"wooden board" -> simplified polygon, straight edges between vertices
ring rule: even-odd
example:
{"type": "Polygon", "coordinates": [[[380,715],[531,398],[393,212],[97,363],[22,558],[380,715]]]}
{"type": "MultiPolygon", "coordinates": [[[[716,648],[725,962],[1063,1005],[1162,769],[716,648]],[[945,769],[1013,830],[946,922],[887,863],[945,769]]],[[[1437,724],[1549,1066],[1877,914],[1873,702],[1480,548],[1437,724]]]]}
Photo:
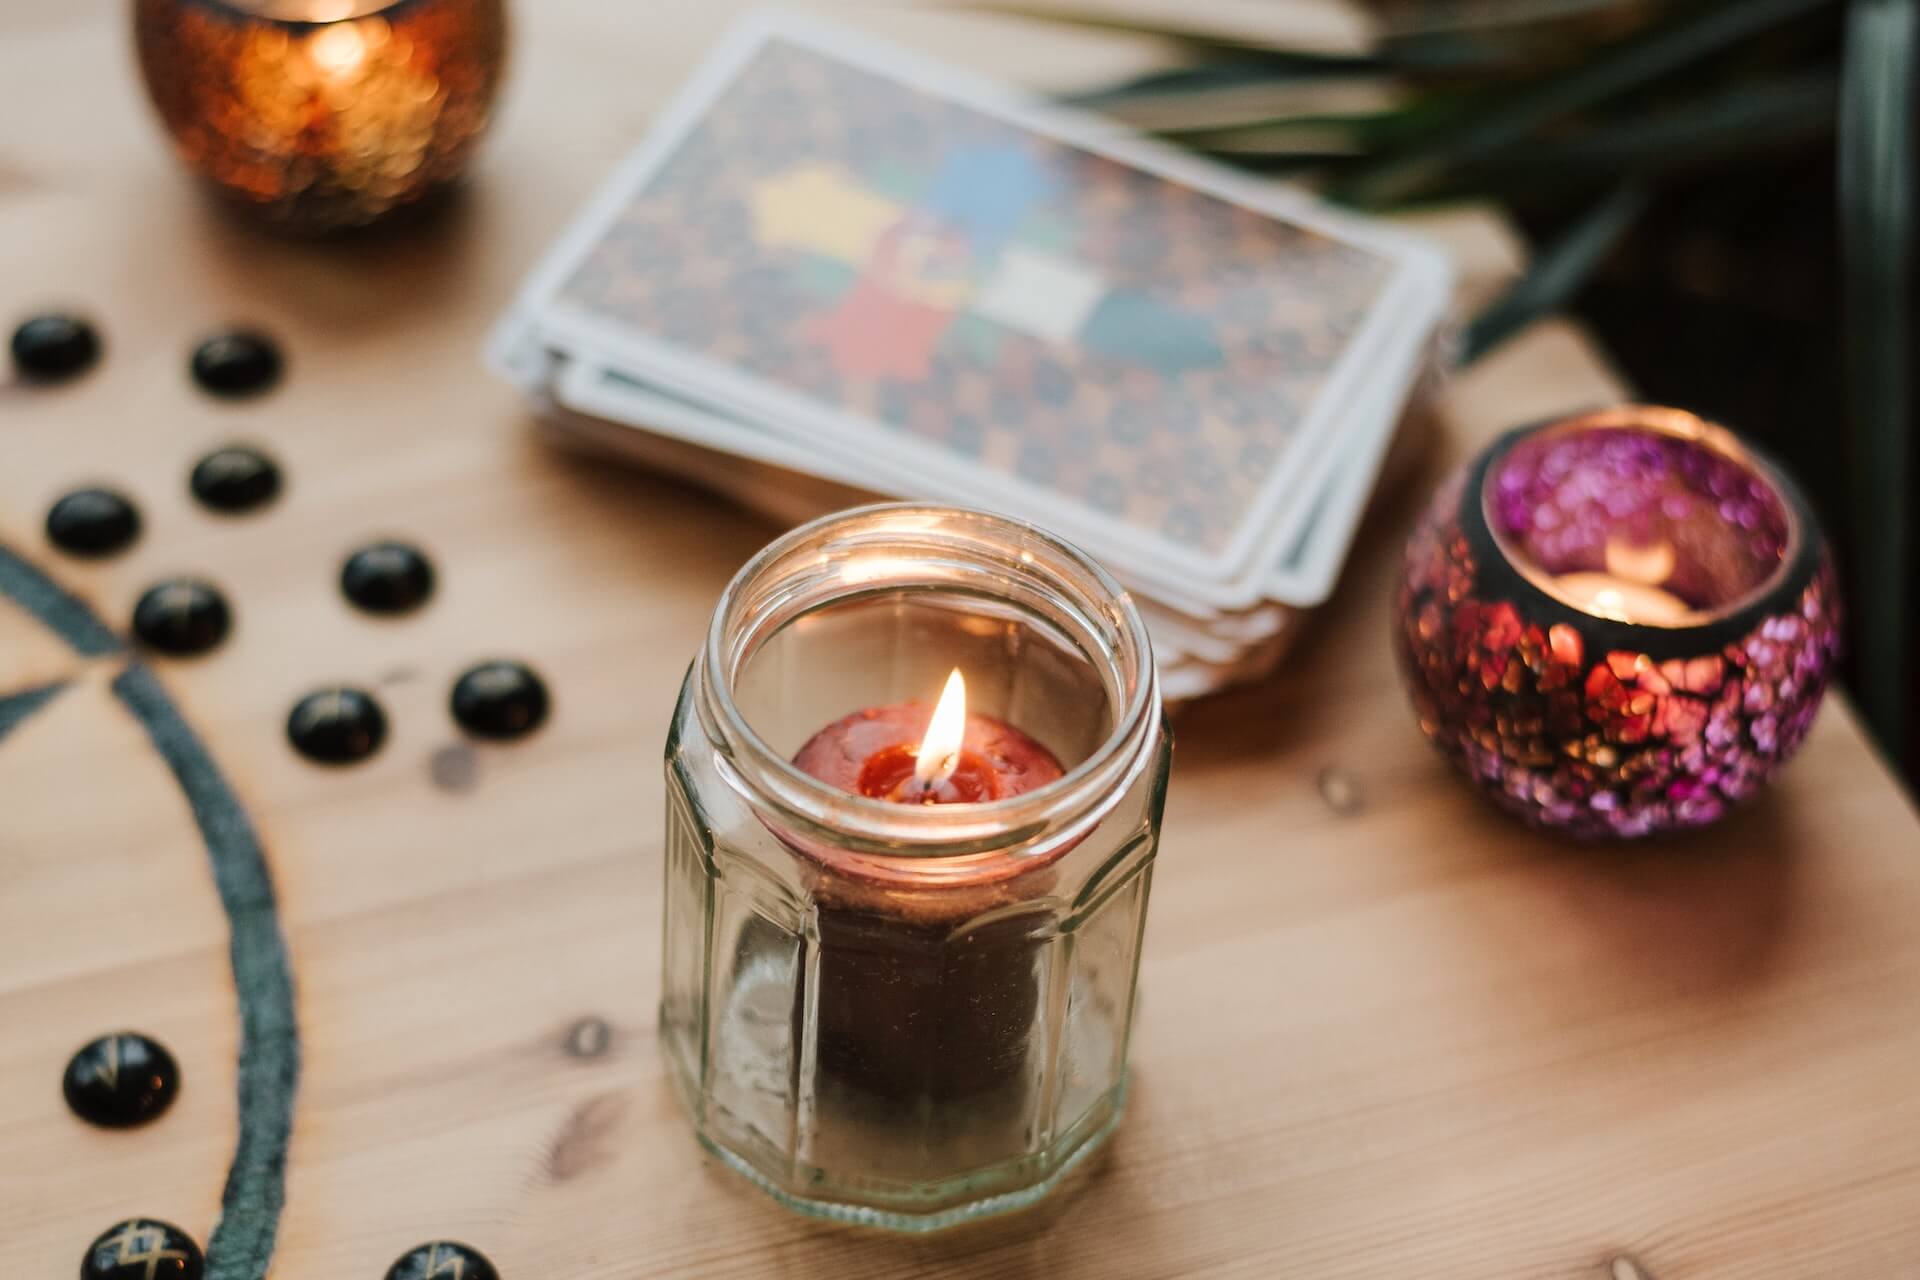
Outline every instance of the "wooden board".
{"type": "MultiPolygon", "coordinates": [[[[719,28],[731,3],[522,4],[513,86],[469,199],[442,222],[340,246],[285,245],[217,216],[176,173],[138,96],[117,1],[0,5],[0,313],[67,301],[100,317],[110,352],[98,373],[58,393],[0,389],[0,536],[119,626],[151,579],[189,569],[225,584],[239,613],[233,640],[206,660],[158,663],[160,678],[258,823],[291,957],[304,1055],[274,1275],[377,1278],[402,1250],[433,1237],[474,1241],[511,1277],[1463,1277],[1884,1277],[1919,1274],[1920,826],[1844,705],[1831,705],[1783,786],[1711,837],[1633,851],[1567,849],[1529,835],[1482,807],[1419,740],[1390,669],[1385,602],[1415,492],[1387,495],[1339,595],[1279,680],[1185,715],[1148,935],[1131,1115],[1086,1187],[1036,1216],[941,1240],[877,1240],[790,1217],[698,1153],[655,1060],[662,734],[682,672],[721,584],[772,531],[698,494],[548,454],[529,440],[526,410],[478,367],[478,341],[525,268],[719,28]],[[551,679],[555,718],[522,746],[463,748],[444,710],[449,682],[468,661],[523,656],[551,679]],[[378,688],[394,730],[375,761],[342,773],[303,765],[282,742],[285,712],[310,686],[344,679],[378,688]],[[418,618],[381,623],[350,613],[332,584],[344,552],[380,533],[416,538],[438,559],[442,592],[418,618]],[[289,344],[288,384],[259,404],[213,405],[186,385],[183,356],[200,332],[233,318],[265,325],[289,344]],[[92,567],[50,556],[37,525],[55,494],[90,478],[123,485],[146,510],[148,534],[127,557],[92,567]],[[184,476],[198,453],[229,438],[258,439],[285,459],[291,488],[268,514],[219,520],[188,503],[184,476]],[[597,1016],[613,1027],[604,1053],[580,1057],[572,1028],[597,1016]]],[[[71,1275],[85,1242],[121,1216],[160,1215],[207,1239],[236,1140],[236,1017],[224,919],[204,843],[167,767],[111,688],[123,658],[80,658],[0,603],[0,695],[57,678],[72,684],[0,744],[0,1253],[15,1275],[71,1275]],[[188,1086],[161,1123],[127,1135],[87,1130],[60,1103],[58,1073],[78,1043],[122,1024],[150,1030],[181,1057],[188,1086]]],[[[1577,331],[1547,325],[1485,362],[1448,395],[1443,455],[1455,459],[1505,424],[1618,396],[1621,388],[1577,331]]],[[[987,69],[1027,78],[1097,78],[1135,63],[1131,41],[1012,36],[1009,21],[858,9],[860,20],[987,69]]],[[[1488,217],[1441,220],[1480,296],[1513,269],[1512,240],[1488,217]]]]}

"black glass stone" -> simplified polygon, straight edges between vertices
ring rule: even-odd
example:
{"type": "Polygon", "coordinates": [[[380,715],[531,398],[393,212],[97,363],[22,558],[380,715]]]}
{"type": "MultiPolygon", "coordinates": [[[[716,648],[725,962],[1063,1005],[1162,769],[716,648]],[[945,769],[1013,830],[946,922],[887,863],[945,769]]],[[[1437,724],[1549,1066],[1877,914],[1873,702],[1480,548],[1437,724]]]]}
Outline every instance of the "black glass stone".
{"type": "Polygon", "coordinates": [[[272,458],[257,448],[245,445],[230,445],[215,450],[202,458],[191,471],[190,488],[193,496],[207,508],[225,514],[239,514],[254,510],[273,500],[280,492],[282,484],[280,468],[272,458]]]}
{"type": "Polygon", "coordinates": [[[489,739],[513,739],[529,734],[543,723],[549,710],[549,697],[543,681],[525,664],[511,661],[490,661],[471,668],[455,682],[450,700],[453,717],[469,733],[489,739]]]}
{"type": "Polygon", "coordinates": [[[167,654],[185,656],[203,653],[217,646],[226,637],[231,627],[231,613],[225,598],[213,585],[198,579],[184,578],[167,580],[149,589],[137,602],[133,616],[133,632],[148,647],[167,654]]]}
{"type": "Polygon", "coordinates": [[[47,383],[63,381],[78,376],[94,364],[99,357],[100,343],[92,324],[76,316],[53,313],[29,318],[17,327],[11,338],[11,352],[14,364],[22,377],[30,381],[47,383]]]}
{"type": "Polygon", "coordinates": [[[191,372],[196,383],[210,393],[224,397],[242,397],[262,393],[276,384],[282,374],[283,360],[277,344],[265,335],[253,330],[236,329],[209,336],[194,350],[191,360],[191,372]]]}
{"type": "Polygon", "coordinates": [[[120,1223],[98,1237],[90,1246],[80,1266],[80,1280],[200,1280],[204,1273],[204,1260],[198,1245],[179,1228],[155,1219],[133,1219],[120,1223]]]}
{"type": "Polygon", "coordinates": [[[467,1244],[441,1241],[423,1244],[403,1255],[388,1270],[385,1280],[432,1280],[436,1277],[458,1277],[462,1280],[499,1280],[499,1273],[485,1256],[467,1244]]]}
{"type": "Polygon", "coordinates": [[[435,582],[435,573],[428,558],[415,547],[403,543],[388,541],[371,544],[353,553],[344,564],[341,576],[341,589],[351,602],[369,612],[385,614],[405,613],[419,607],[431,595],[435,582]]]}
{"type": "Polygon", "coordinates": [[[126,496],[114,490],[98,487],[75,489],[59,498],[48,511],[45,526],[48,539],[59,549],[73,555],[89,557],[107,556],[124,550],[136,540],[142,527],[138,508],[126,496]]]}
{"type": "Polygon", "coordinates": [[[73,1054],[63,1076],[63,1092],[68,1105],[82,1119],[101,1128],[125,1128],[142,1124],[159,1116],[170,1106],[178,1092],[180,1080],[177,1064],[168,1050],[147,1036],[133,1032],[119,1032],[97,1038],[73,1054]]]}
{"type": "Polygon", "coordinates": [[[383,710],[369,693],[349,686],[320,689],[299,700],[288,717],[287,728],[288,739],[301,755],[314,762],[332,765],[355,763],[373,755],[384,742],[388,724],[383,710]]]}

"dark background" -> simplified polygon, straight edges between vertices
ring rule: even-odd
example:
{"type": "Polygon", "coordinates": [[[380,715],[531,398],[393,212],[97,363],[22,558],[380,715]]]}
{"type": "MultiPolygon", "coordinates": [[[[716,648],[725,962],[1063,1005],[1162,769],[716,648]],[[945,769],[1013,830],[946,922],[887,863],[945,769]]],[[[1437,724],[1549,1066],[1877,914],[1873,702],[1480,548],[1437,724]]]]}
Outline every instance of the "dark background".
{"type": "MultiPolygon", "coordinates": [[[[1834,146],[1823,141],[1778,154],[1750,155],[1663,177],[1651,206],[1613,250],[1574,304],[1646,400],[1683,406],[1735,428],[1761,444],[1800,479],[1841,556],[1843,568],[1851,564],[1849,434],[1842,359],[1842,284],[1834,146]]],[[[1531,237],[1545,242],[1563,230],[1577,206],[1559,200],[1518,202],[1514,210],[1531,237]]],[[[1905,692],[1910,724],[1920,723],[1920,695],[1910,671],[1905,692]]],[[[1913,763],[1920,743],[1907,742],[1903,758],[1913,763]]],[[[1908,768],[1909,785],[1920,785],[1920,768],[1908,768]]]]}

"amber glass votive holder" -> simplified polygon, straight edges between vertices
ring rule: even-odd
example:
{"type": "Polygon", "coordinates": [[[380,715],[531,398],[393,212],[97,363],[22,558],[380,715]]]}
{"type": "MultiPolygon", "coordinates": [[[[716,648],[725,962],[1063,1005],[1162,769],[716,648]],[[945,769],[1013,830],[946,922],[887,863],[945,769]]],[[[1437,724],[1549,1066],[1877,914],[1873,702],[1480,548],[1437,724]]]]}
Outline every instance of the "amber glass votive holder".
{"type": "Polygon", "coordinates": [[[1756,794],[1797,749],[1810,728],[1839,654],[1840,622],[1834,568],[1809,507],[1791,480],[1727,429],[1676,409],[1628,405],[1512,431],[1444,483],[1409,542],[1395,615],[1395,640],[1423,732],[1492,800],[1535,826],[1590,839],[1632,838],[1707,826],[1756,794]]]}
{"type": "Polygon", "coordinates": [[[317,233],[367,225],[423,200],[461,174],[486,128],[506,57],[505,0],[133,0],[136,46],[147,89],[182,161],[222,193],[269,223],[296,233],[317,233]]]}
{"type": "Polygon", "coordinates": [[[902,1231],[929,1231],[1037,1202],[1112,1133],[1122,1112],[1137,969],[1170,751],[1147,633],[1127,594],[1081,552],[1026,524],[959,508],[885,504],[831,516],[780,538],[742,569],[724,594],[683,689],[667,744],[662,1049],[701,1143],[786,1206],[818,1217],[902,1231]],[[834,787],[792,763],[813,734],[860,709],[926,701],[954,669],[965,673],[971,710],[1016,728],[1056,757],[1065,774],[1031,792],[983,802],[896,804],[834,787]]]}

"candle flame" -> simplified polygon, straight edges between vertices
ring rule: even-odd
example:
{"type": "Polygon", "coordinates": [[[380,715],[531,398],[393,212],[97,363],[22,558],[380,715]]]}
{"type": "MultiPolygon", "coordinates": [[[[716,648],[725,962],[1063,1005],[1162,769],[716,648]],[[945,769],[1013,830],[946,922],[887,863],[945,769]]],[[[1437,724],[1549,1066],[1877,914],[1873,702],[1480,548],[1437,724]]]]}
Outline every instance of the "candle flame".
{"type": "Polygon", "coordinates": [[[1604,617],[1622,621],[1632,621],[1631,615],[1627,612],[1626,601],[1619,590],[1611,588],[1601,588],[1593,594],[1590,605],[1592,611],[1604,617]]]}
{"type": "Polygon", "coordinates": [[[916,779],[923,789],[932,790],[945,784],[958,766],[966,722],[966,692],[964,678],[956,667],[949,676],[918,750],[915,768],[916,779]]]}
{"type": "Polygon", "coordinates": [[[1670,542],[1662,541],[1642,547],[1615,537],[1609,538],[1605,547],[1605,567],[1609,574],[1632,581],[1657,586],[1670,580],[1676,568],[1676,554],[1670,542]]]}

